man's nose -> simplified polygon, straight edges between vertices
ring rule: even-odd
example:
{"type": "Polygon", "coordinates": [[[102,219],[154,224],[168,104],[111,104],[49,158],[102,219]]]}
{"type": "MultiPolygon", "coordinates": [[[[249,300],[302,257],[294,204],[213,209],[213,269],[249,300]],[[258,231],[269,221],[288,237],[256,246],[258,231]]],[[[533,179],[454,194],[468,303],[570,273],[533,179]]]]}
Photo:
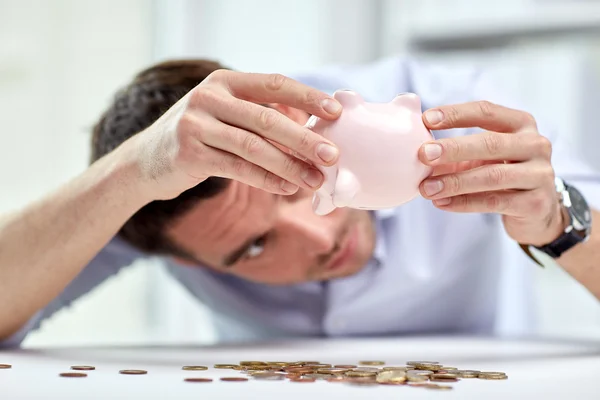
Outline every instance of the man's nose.
{"type": "Polygon", "coordinates": [[[329,218],[316,215],[309,213],[289,213],[285,216],[283,216],[281,222],[294,238],[297,238],[297,243],[307,250],[307,252],[319,255],[323,255],[332,252],[335,247],[337,238],[335,228],[332,222],[329,218]]]}

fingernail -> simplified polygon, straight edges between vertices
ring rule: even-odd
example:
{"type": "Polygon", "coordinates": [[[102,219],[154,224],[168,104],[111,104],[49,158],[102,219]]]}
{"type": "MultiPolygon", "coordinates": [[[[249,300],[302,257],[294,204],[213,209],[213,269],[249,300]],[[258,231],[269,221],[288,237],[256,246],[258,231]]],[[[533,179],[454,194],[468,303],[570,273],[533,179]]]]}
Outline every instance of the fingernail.
{"type": "Polygon", "coordinates": [[[280,187],[285,192],[293,194],[294,193],[298,190],[299,187],[296,185],[288,181],[284,180],[283,180],[280,187]]]}
{"type": "Polygon", "coordinates": [[[432,161],[440,157],[442,153],[442,146],[438,144],[426,144],[424,147],[424,152],[427,159],[427,160],[432,161]]]}
{"type": "Polygon", "coordinates": [[[434,195],[438,193],[443,189],[443,185],[442,181],[438,180],[429,180],[424,183],[424,190],[427,195],[430,196],[434,195]]]}
{"type": "Polygon", "coordinates": [[[323,179],[323,176],[319,171],[315,169],[310,168],[305,170],[301,176],[305,183],[311,187],[318,187],[321,183],[323,179]]]}
{"type": "Polygon", "coordinates": [[[320,158],[324,161],[326,162],[330,162],[334,160],[337,156],[338,152],[337,148],[328,144],[323,143],[318,145],[317,149],[317,153],[320,158]]]}
{"type": "Polygon", "coordinates": [[[444,115],[441,111],[437,110],[430,110],[425,113],[425,116],[428,122],[433,125],[440,123],[444,119],[444,115]]]}
{"type": "Polygon", "coordinates": [[[445,206],[450,204],[451,202],[451,198],[441,198],[443,199],[438,199],[433,201],[433,203],[437,206],[445,206]]]}
{"type": "Polygon", "coordinates": [[[332,99],[324,99],[321,104],[323,109],[328,113],[336,115],[342,108],[341,104],[337,101],[332,99]]]}

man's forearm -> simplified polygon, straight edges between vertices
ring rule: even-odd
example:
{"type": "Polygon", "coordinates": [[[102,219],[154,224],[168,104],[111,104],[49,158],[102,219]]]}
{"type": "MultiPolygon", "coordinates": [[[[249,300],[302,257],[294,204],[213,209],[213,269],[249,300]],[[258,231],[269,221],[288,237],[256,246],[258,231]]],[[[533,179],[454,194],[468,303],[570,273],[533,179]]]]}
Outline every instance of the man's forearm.
{"type": "Polygon", "coordinates": [[[19,329],[32,315],[51,301],[78,275],[85,266],[109,241],[127,219],[147,202],[143,197],[143,192],[137,184],[137,167],[128,161],[128,143],[100,160],[83,173],[51,194],[19,211],[0,218],[0,339],[5,338],[19,329]]]}
{"type": "Polygon", "coordinates": [[[566,271],[583,285],[600,300],[600,212],[593,209],[592,214],[593,221],[592,232],[587,241],[576,246],[564,253],[557,261],[566,271]]]}

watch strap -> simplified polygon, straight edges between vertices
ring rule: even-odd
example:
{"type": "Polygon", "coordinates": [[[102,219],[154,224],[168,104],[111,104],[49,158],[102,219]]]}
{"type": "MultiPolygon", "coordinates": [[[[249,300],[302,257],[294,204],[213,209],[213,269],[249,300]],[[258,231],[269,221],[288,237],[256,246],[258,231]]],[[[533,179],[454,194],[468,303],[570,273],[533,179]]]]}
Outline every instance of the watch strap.
{"type": "Polygon", "coordinates": [[[564,233],[552,242],[546,245],[536,248],[540,250],[554,258],[559,258],[563,253],[584,240],[584,238],[579,235],[577,231],[573,230],[564,233]]]}

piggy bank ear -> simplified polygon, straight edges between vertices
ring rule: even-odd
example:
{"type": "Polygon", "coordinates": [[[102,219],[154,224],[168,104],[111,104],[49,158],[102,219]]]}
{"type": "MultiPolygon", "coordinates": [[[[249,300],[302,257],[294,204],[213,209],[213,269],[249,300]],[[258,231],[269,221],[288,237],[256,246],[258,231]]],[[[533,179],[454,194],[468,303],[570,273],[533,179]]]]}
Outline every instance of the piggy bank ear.
{"type": "Polygon", "coordinates": [[[364,103],[364,99],[357,93],[353,91],[349,90],[339,90],[334,93],[333,97],[341,103],[343,107],[349,107],[358,105],[364,103]]]}
{"type": "Polygon", "coordinates": [[[396,96],[392,102],[393,104],[410,109],[414,112],[420,113],[422,112],[421,105],[420,97],[413,93],[403,93],[396,96]]]}

